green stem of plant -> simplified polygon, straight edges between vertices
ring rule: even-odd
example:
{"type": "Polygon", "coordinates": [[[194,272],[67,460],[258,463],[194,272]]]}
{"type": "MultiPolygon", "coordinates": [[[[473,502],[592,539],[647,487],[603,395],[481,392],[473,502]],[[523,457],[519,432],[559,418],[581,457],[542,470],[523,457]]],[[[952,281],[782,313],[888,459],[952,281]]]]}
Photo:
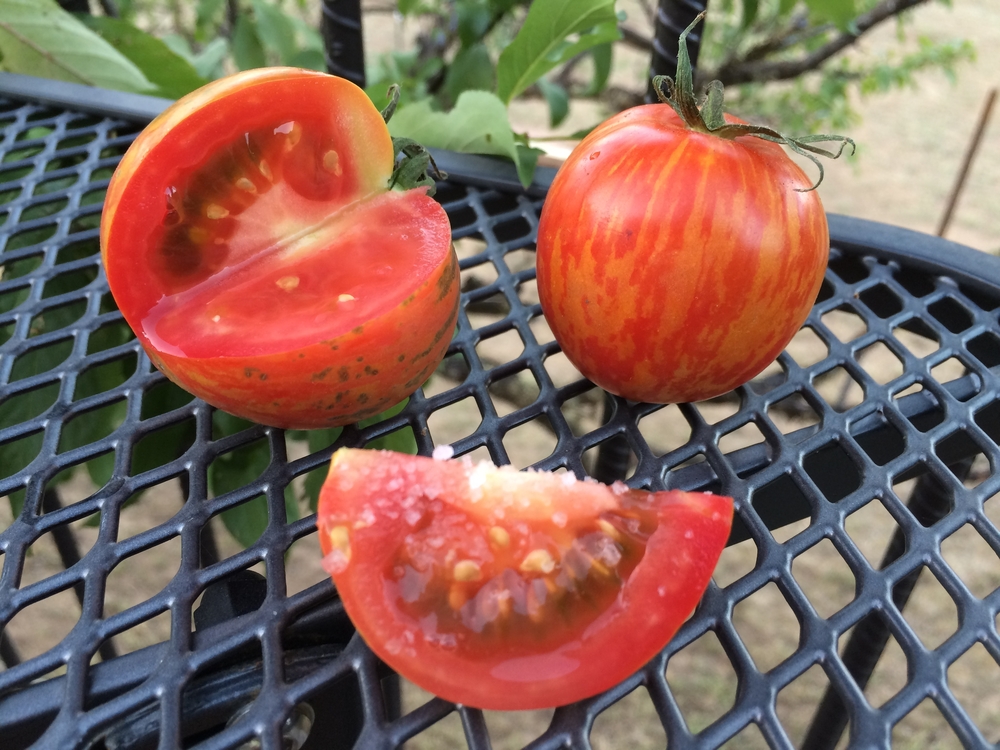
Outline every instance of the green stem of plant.
{"type": "Polygon", "coordinates": [[[705,18],[707,12],[701,12],[679,36],[678,63],[674,80],[667,76],[655,76],[652,81],[653,88],[661,102],[670,106],[691,130],[727,139],[733,139],[744,136],[752,136],[784,145],[813,162],[819,170],[819,178],[810,188],[796,189],[802,192],[814,191],[823,181],[824,169],[819,156],[835,159],[840,157],[849,145],[853,154],[856,148],[855,142],[846,136],[822,134],[799,137],[786,136],[766,126],[726,122],[724,111],[724,86],[719,80],[712,80],[707,87],[707,97],[700,107],[694,93],[692,68],[687,45],[687,37],[694,27],[705,18]],[[832,142],[840,144],[836,152],[814,145],[823,142],[832,142]]]}

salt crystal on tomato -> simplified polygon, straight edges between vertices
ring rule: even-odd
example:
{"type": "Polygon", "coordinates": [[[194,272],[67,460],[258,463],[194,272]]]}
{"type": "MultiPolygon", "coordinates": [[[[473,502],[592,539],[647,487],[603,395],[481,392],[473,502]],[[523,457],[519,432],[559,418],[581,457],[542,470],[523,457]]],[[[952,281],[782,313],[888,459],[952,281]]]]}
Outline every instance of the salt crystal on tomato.
{"type": "Polygon", "coordinates": [[[334,549],[323,557],[321,563],[324,570],[331,575],[336,575],[341,573],[348,568],[349,558],[341,549],[334,549]]]}
{"type": "Polygon", "coordinates": [[[449,444],[441,445],[435,447],[432,453],[432,458],[436,460],[447,460],[452,458],[455,452],[453,446],[449,444]]]}

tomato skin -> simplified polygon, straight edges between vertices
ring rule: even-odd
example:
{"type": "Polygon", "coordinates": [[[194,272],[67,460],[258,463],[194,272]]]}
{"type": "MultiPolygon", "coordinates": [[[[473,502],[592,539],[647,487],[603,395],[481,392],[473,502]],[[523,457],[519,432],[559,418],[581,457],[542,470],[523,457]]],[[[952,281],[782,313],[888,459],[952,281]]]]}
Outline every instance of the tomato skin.
{"type": "Polygon", "coordinates": [[[623,111],[596,128],[577,146],[557,173],[541,212],[537,246],[537,275],[540,301],[554,335],[571,362],[588,378],[611,393],[633,400],[660,403],[692,402],[720,395],[750,380],[772,362],[801,326],[815,301],[828,260],[829,238],[825,214],[817,192],[797,192],[811,186],[810,180],[777,144],[748,136],[729,140],[689,130],[669,105],[650,104],[623,111]]]}
{"type": "Polygon", "coordinates": [[[447,214],[423,189],[389,191],[394,161],[392,141],[382,117],[363,91],[344,79],[296,68],[264,68],[217,80],[173,104],[140,134],[121,161],[109,185],[101,226],[102,259],[115,301],[153,363],[174,382],[213,405],[241,417],[277,427],[307,429],[348,424],[373,415],[404,399],[426,380],[443,357],[456,324],[460,282],[447,214]]]}
{"type": "MultiPolygon", "coordinates": [[[[573,480],[565,475],[527,472],[376,451],[342,449],[334,455],[318,508],[318,530],[325,563],[352,622],[378,656],[405,677],[446,700],[487,709],[518,710],[563,705],[600,693],[634,673],[659,652],[697,605],[729,534],[733,510],[731,499],[700,493],[669,492],[651,493],[573,480]],[[635,566],[620,579],[586,578],[584,597],[588,604],[574,609],[569,595],[558,601],[563,608],[536,617],[513,614],[486,623],[480,631],[449,624],[448,605],[412,610],[433,596],[434,586],[464,586],[448,578],[453,550],[482,566],[481,592],[498,581],[518,582],[516,561],[541,540],[592,528],[593,521],[639,509],[654,528],[635,566]],[[392,577],[404,558],[415,562],[408,574],[421,581],[414,594],[392,577]],[[497,523],[510,530],[504,551],[493,542],[497,523]]],[[[569,570],[569,554],[554,554],[556,566],[545,579],[551,584],[561,566],[569,570]]]]}

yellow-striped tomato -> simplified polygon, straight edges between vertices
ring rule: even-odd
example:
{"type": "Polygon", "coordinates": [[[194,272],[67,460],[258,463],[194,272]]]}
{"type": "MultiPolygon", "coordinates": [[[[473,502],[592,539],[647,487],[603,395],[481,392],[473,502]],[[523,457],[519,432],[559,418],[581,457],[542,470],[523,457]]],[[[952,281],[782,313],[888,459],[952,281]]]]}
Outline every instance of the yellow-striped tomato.
{"type": "Polygon", "coordinates": [[[632,400],[665,403],[688,402],[714,397],[750,380],[774,360],[804,322],[820,288],[829,252],[828,226],[822,204],[809,179],[776,143],[747,136],[728,138],[688,128],[671,107],[661,103],[636,107],[614,116],[589,134],[560,168],[543,207],[538,232],[537,255],[538,288],[543,310],[556,338],[569,359],[587,377],[606,390],[632,400]]]}
{"type": "Polygon", "coordinates": [[[457,318],[459,277],[448,217],[424,188],[389,190],[395,151],[385,122],[361,89],[341,78],[293,67],[251,70],[209,84],[175,103],[143,131],[123,158],[109,185],[101,226],[102,256],[113,297],[155,365],[176,383],[215,406],[241,417],[284,428],[313,428],[347,424],[378,413],[409,395],[428,377],[445,353],[457,318]]]}

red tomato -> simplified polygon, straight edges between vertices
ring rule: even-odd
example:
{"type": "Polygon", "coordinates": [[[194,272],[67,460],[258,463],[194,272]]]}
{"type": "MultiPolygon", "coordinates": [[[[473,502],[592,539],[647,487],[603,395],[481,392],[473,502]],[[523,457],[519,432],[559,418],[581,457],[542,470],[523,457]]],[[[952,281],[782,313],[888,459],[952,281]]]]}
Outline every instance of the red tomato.
{"type": "Polygon", "coordinates": [[[541,304],[554,335],[571,362],[587,377],[606,390],[631,400],[664,403],[696,401],[716,396],[750,380],[773,361],[802,325],[815,301],[827,263],[829,246],[827,220],[817,192],[798,192],[811,186],[811,181],[777,144],[749,136],[727,139],[687,128],[669,105],[652,103],[619,113],[590,133],[573,151],[556,176],[541,212],[537,246],[537,278],[541,304]]]}
{"type": "Polygon", "coordinates": [[[399,402],[424,382],[444,355],[456,322],[459,291],[458,269],[446,213],[423,189],[388,190],[394,162],[392,141],[382,117],[360,88],[341,78],[294,68],[269,68],[249,71],[214,82],[178,101],[143,131],[123,158],[109,185],[101,227],[102,256],[114,299],[154,363],[172,380],[215,406],[248,419],[281,427],[312,428],[353,423],[399,402]]]}
{"type": "Polygon", "coordinates": [[[335,453],[319,502],[318,526],[325,567],[331,574],[350,618],[375,653],[404,677],[447,700],[486,709],[513,710],[562,705],[602,692],[634,673],[660,651],[694,609],[708,583],[729,533],[733,510],[731,498],[675,491],[652,493],[576,479],[572,475],[513,470],[459,460],[447,461],[379,451],[342,449],[335,453]]]}

